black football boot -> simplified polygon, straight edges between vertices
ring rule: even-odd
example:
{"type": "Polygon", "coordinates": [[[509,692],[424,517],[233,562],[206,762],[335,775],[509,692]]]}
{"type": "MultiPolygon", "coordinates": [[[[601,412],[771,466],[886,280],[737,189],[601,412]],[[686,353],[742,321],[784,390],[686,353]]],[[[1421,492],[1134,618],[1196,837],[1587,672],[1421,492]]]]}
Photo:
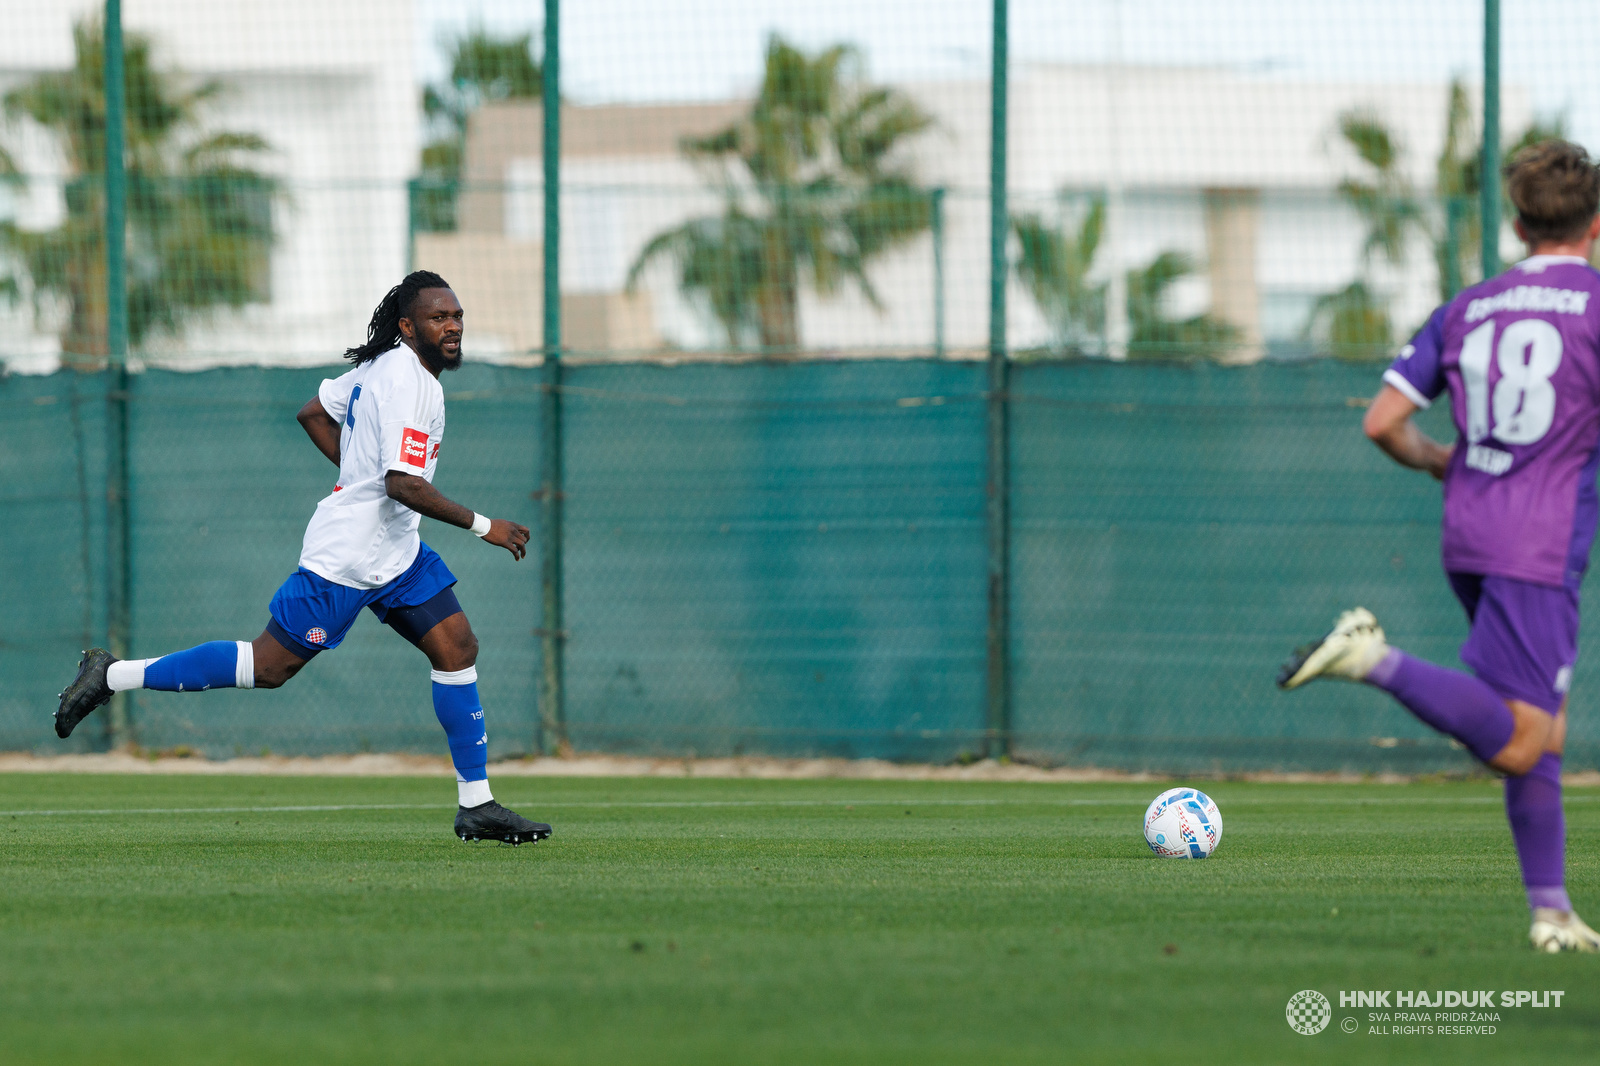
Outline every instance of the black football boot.
{"type": "Polygon", "coordinates": [[[470,808],[459,808],[454,825],[456,835],[462,840],[495,840],[515,846],[525,842],[535,842],[549,837],[552,832],[550,825],[531,821],[491,800],[483,804],[470,808]]]}
{"type": "Polygon", "coordinates": [[[85,652],[76,677],[60,695],[60,703],[55,715],[55,730],[59,738],[65,739],[70,736],[77,724],[97,708],[109,702],[113,694],[107,683],[106,677],[108,666],[118,660],[105,649],[91,648],[85,652]]]}

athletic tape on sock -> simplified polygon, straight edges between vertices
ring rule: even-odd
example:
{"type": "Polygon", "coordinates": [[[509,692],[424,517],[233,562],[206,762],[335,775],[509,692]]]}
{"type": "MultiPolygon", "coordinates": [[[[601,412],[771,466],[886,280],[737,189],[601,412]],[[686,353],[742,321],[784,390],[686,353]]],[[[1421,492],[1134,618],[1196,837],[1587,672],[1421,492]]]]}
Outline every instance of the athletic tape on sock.
{"type": "Polygon", "coordinates": [[[238,656],[235,669],[235,683],[237,688],[250,689],[254,688],[254,677],[253,644],[237,640],[238,656]]]}
{"type": "Polygon", "coordinates": [[[155,659],[131,659],[129,660],[120,660],[110,665],[107,670],[107,685],[113,691],[124,691],[142,689],[144,685],[145,671],[147,665],[156,661],[155,659]]]}
{"type": "Polygon", "coordinates": [[[1562,911],[1571,911],[1573,907],[1564,886],[1530,886],[1525,889],[1530,909],[1547,908],[1562,911]]]}
{"type": "Polygon", "coordinates": [[[458,802],[461,807],[475,807],[491,801],[493,797],[487,780],[465,781],[458,776],[458,802]]]}
{"type": "Polygon", "coordinates": [[[1376,687],[1387,689],[1396,673],[1400,668],[1404,660],[1404,655],[1400,650],[1391,647],[1385,655],[1367,674],[1364,680],[1368,683],[1376,687]]]}
{"type": "Polygon", "coordinates": [[[464,685],[476,683],[478,676],[474,666],[458,671],[449,671],[431,670],[431,680],[437,683],[447,685],[464,685]]]}

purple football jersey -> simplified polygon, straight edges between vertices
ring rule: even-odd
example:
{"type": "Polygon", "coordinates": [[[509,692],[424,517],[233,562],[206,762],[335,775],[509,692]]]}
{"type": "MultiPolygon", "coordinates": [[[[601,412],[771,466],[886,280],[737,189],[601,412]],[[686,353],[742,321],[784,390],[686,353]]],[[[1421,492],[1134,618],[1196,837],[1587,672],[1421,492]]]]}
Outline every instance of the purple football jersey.
{"type": "Polygon", "coordinates": [[[1534,256],[1494,278],[1467,289],[1435,312],[1385,373],[1384,380],[1423,408],[1448,387],[1458,437],[1444,479],[1443,562],[1447,571],[1509,577],[1550,586],[1578,587],[1586,568],[1600,510],[1595,483],[1600,457],[1600,274],[1576,256],[1534,256]]]}

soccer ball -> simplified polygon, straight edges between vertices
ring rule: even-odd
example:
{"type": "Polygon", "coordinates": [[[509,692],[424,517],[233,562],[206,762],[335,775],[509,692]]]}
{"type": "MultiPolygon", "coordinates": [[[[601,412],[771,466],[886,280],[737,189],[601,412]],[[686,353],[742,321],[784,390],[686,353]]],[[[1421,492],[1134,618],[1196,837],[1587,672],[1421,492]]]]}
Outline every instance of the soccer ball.
{"type": "Polygon", "coordinates": [[[1149,806],[1144,817],[1144,836],[1152,851],[1161,857],[1203,859],[1212,854],[1220,841],[1223,825],[1217,804],[1204,793],[1192,788],[1179,787],[1162,792],[1149,806]]]}

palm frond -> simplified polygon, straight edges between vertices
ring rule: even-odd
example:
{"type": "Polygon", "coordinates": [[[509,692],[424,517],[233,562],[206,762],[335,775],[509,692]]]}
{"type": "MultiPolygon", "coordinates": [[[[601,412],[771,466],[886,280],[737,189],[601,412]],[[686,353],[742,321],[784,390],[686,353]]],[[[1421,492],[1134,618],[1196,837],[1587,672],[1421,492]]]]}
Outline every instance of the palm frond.
{"type": "Polygon", "coordinates": [[[223,131],[208,135],[186,149],[182,154],[183,168],[190,171],[208,170],[228,166],[236,154],[265,154],[272,150],[268,142],[258,134],[234,131],[223,131]]]}
{"type": "Polygon", "coordinates": [[[676,264],[680,290],[710,311],[736,345],[756,334],[763,349],[791,349],[798,343],[798,299],[801,277],[821,296],[851,285],[875,308],[882,304],[868,271],[872,259],[926,231],[931,221],[931,194],[892,161],[895,148],[932,121],[897,91],[865,83],[859,50],[842,43],[809,54],[775,34],[767,39],[762,83],[747,115],[725,128],[679,142],[684,157],[706,166],[706,182],[723,197],[722,214],[691,220],[650,238],[629,269],[628,286],[636,286],[648,264],[664,258],[676,264]]]}
{"type": "Polygon", "coordinates": [[[9,152],[2,146],[0,146],[0,183],[16,186],[25,185],[25,179],[9,152]]]}
{"type": "Polygon", "coordinates": [[[1014,217],[1011,227],[1019,245],[1016,273],[1050,326],[1053,347],[1059,351],[1082,351],[1098,344],[1104,325],[1106,285],[1091,283],[1090,276],[1104,227],[1105,203],[1102,197],[1092,198],[1074,230],[1048,224],[1037,213],[1014,217]]]}
{"type": "MultiPolygon", "coordinates": [[[[131,342],[140,346],[155,330],[178,335],[188,323],[217,309],[262,299],[274,239],[272,207],[283,195],[279,180],[244,165],[243,160],[271,151],[270,144],[253,132],[202,129],[203,107],[221,92],[220,84],[156,66],[149,39],[132,32],[124,37],[124,61],[128,98],[128,256],[131,342]]],[[[84,19],[74,26],[75,63],[71,69],[41,74],[5,94],[4,109],[11,118],[26,116],[55,134],[68,163],[65,220],[49,231],[25,232],[12,225],[0,231],[0,243],[23,269],[37,308],[44,300],[66,305],[68,312],[62,350],[91,358],[106,352],[104,197],[98,176],[104,169],[103,37],[99,22],[84,19]]]]}
{"type": "Polygon", "coordinates": [[[1391,349],[1393,329],[1387,305],[1365,282],[1357,280],[1339,291],[1322,296],[1315,303],[1301,331],[1301,338],[1324,343],[1332,355],[1344,360],[1362,361],[1386,358],[1391,349]]]}
{"type": "Polygon", "coordinates": [[[761,222],[732,208],[721,216],[691,220],[653,237],[639,253],[629,270],[625,288],[634,292],[643,273],[656,261],[666,259],[676,267],[681,291],[703,305],[723,328],[731,345],[740,346],[758,329],[757,295],[762,279],[762,259],[766,237],[761,222]]]}
{"type": "Polygon", "coordinates": [[[1363,160],[1385,175],[1394,169],[1398,161],[1398,149],[1393,136],[1386,124],[1375,112],[1363,108],[1345,112],[1339,119],[1340,133],[1363,160]]]}

